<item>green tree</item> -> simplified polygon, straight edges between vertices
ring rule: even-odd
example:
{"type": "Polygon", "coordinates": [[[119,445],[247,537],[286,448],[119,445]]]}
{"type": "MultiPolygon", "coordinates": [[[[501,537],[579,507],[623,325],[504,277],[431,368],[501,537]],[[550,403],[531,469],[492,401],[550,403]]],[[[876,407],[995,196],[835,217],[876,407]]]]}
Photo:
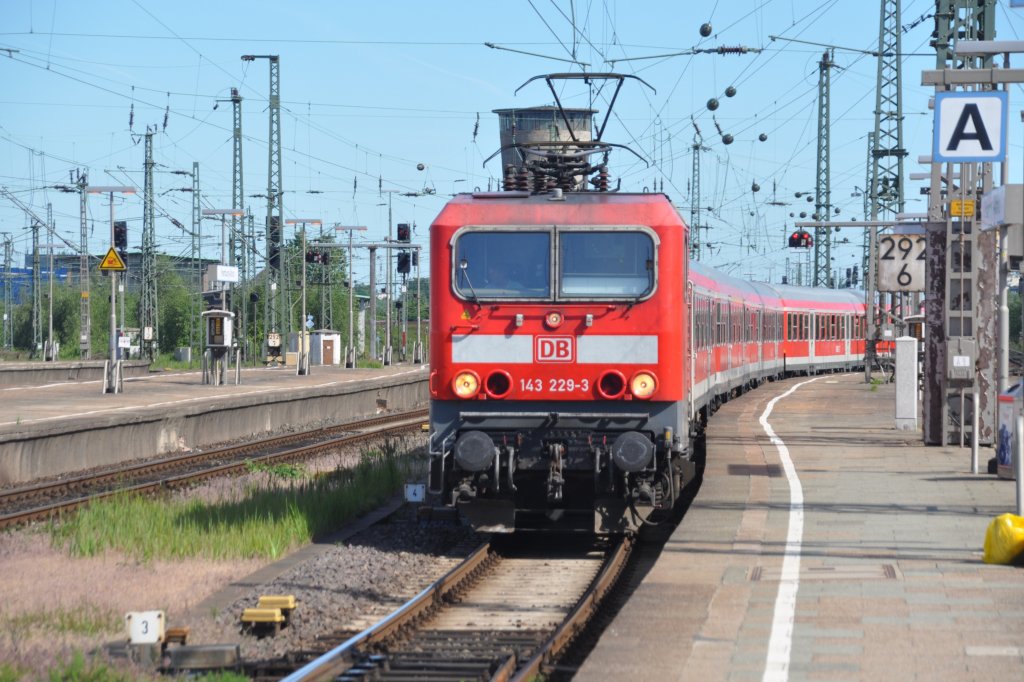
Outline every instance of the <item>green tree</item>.
{"type": "Polygon", "coordinates": [[[199,320],[193,318],[199,312],[193,301],[193,297],[198,296],[198,292],[191,292],[182,278],[173,270],[168,267],[160,275],[157,283],[159,307],[158,313],[159,323],[159,353],[172,353],[177,347],[191,346],[193,326],[198,328],[199,320]]]}

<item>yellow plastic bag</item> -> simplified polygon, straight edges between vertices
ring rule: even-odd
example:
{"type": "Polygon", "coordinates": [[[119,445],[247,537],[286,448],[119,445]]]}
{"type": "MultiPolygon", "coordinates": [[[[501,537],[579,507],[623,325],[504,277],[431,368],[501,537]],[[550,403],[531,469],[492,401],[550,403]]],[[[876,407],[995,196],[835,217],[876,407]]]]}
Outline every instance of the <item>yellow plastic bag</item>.
{"type": "Polygon", "coordinates": [[[989,525],[985,536],[983,559],[985,563],[996,564],[1012,564],[1024,553],[1024,518],[1011,514],[1003,514],[994,519],[989,525]]]}

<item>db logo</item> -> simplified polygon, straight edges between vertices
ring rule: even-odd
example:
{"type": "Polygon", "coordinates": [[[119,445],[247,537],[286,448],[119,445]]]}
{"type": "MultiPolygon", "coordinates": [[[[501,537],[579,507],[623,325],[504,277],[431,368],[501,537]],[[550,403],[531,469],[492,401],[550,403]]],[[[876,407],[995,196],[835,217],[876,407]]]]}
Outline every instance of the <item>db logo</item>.
{"type": "Polygon", "coordinates": [[[571,336],[537,336],[535,340],[535,358],[537,362],[551,362],[570,363],[575,361],[575,339],[571,336]]]}

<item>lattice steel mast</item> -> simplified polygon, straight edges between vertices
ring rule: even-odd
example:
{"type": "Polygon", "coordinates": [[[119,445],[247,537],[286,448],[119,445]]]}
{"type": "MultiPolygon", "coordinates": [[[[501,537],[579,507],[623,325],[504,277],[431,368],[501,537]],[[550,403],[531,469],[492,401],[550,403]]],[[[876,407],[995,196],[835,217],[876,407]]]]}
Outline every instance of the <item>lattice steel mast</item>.
{"type": "MultiPolygon", "coordinates": [[[[814,221],[827,221],[831,218],[830,183],[830,78],[831,70],[834,65],[834,51],[830,47],[824,53],[819,66],[818,101],[818,131],[814,221]]],[[[831,262],[831,227],[815,228],[813,286],[831,287],[833,282],[831,262]]]]}
{"type": "Polygon", "coordinates": [[[270,67],[268,158],[267,218],[266,227],[268,276],[266,280],[266,320],[265,329],[276,333],[284,322],[282,299],[284,295],[281,258],[283,217],[282,188],[282,164],[280,118],[280,85],[279,55],[242,55],[244,61],[252,61],[258,58],[268,59],[270,67]]]}
{"type": "Polygon", "coordinates": [[[153,360],[155,344],[158,338],[157,305],[157,292],[155,270],[155,235],[153,161],[152,139],[155,131],[148,128],[145,135],[144,190],[144,205],[141,250],[141,290],[139,314],[139,325],[144,334],[147,329],[151,334],[151,338],[147,340],[143,337],[143,345],[149,358],[153,360]]]}
{"type": "MultiPolygon", "coordinates": [[[[237,88],[231,88],[231,97],[233,116],[232,208],[237,211],[244,210],[242,148],[242,99],[237,88]]],[[[249,270],[246,255],[248,244],[245,233],[246,220],[240,215],[231,215],[231,264],[239,268],[240,281],[246,286],[252,274],[249,270]]],[[[240,347],[247,351],[249,345],[245,342],[249,333],[246,312],[248,308],[244,295],[232,296],[232,304],[238,325],[237,336],[242,342],[240,347]]]]}
{"type": "Polygon", "coordinates": [[[89,265],[88,237],[87,224],[87,173],[80,173],[76,183],[80,198],[80,246],[79,271],[80,293],[80,342],[79,351],[81,359],[91,359],[91,309],[90,294],[91,285],[89,265]]]}

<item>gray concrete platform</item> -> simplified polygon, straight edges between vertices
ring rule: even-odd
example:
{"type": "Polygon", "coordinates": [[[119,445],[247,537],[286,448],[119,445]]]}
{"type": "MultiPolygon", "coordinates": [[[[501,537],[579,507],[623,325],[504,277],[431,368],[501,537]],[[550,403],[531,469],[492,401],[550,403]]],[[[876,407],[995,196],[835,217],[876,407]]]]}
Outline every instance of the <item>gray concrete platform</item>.
{"type": "Polygon", "coordinates": [[[425,365],[398,365],[377,369],[346,369],[335,366],[315,366],[309,375],[296,377],[294,368],[255,368],[242,370],[241,384],[203,385],[200,372],[166,372],[125,379],[123,393],[103,394],[101,381],[58,382],[33,386],[0,387],[0,485],[17,483],[145,457],[151,457],[239,439],[358,419],[381,411],[426,406],[428,370],[425,365]]]}
{"type": "Polygon", "coordinates": [[[970,475],[970,450],[923,447],[918,433],[894,429],[894,386],[866,386],[862,374],[821,376],[776,402],[767,422],[787,448],[804,504],[792,505],[791,484],[778,449],[758,422],[769,402],[806,378],[770,384],[726,404],[710,421],[705,479],[694,503],[634,595],[609,626],[576,678],[582,680],[663,679],[682,680],[1007,680],[1024,678],[1024,568],[985,565],[980,558],[986,527],[994,516],[1015,510],[1014,483],[988,475],[970,475]],[[803,526],[795,535],[789,523],[803,512],[803,526]]]}

